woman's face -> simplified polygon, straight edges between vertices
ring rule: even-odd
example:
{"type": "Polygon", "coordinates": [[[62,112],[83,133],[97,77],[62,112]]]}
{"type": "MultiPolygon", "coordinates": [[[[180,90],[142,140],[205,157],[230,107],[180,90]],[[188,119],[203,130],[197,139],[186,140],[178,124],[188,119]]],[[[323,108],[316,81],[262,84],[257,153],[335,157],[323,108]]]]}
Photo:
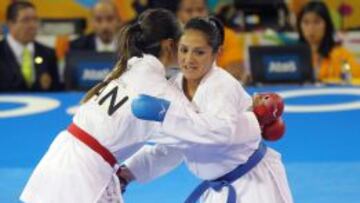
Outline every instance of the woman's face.
{"type": "Polygon", "coordinates": [[[206,37],[203,32],[193,29],[189,29],[184,32],[180,39],[178,47],[178,62],[181,70],[184,76],[188,80],[197,80],[197,81],[201,80],[204,75],[209,71],[213,64],[215,59],[216,59],[217,53],[213,53],[213,49],[208,43],[206,37]]]}
{"type": "Polygon", "coordinates": [[[304,15],[300,23],[301,29],[303,33],[305,40],[311,45],[320,45],[320,44],[322,40],[325,35],[325,31],[326,25],[324,19],[314,12],[309,12],[305,14],[304,15]]]}

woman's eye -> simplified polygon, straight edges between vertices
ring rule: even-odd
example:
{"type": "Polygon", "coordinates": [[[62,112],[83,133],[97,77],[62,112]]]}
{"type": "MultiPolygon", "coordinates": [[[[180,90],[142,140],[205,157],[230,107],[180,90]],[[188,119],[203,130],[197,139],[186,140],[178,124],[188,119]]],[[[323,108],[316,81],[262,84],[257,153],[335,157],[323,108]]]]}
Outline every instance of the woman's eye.
{"type": "Polygon", "coordinates": [[[204,51],[196,51],[194,52],[198,55],[203,55],[204,53],[204,51]]]}
{"type": "Polygon", "coordinates": [[[186,53],[187,51],[187,49],[185,48],[180,48],[180,52],[182,53],[186,53]]]}

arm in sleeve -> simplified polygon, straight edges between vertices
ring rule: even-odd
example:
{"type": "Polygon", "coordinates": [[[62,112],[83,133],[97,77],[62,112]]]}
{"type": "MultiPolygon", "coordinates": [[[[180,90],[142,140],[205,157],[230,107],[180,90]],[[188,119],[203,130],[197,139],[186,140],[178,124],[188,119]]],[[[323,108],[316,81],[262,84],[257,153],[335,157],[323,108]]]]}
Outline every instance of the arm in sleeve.
{"type": "Polygon", "coordinates": [[[169,172],[178,166],[183,160],[183,156],[181,152],[173,148],[162,145],[145,145],[138,151],[134,155],[127,159],[124,163],[134,176],[136,181],[143,183],[148,182],[161,176],[169,172]],[[143,170],[146,169],[146,172],[143,170]]]}
{"type": "MultiPolygon", "coordinates": [[[[260,135],[260,127],[255,116],[252,112],[240,112],[231,118],[219,117],[210,113],[196,113],[187,99],[184,99],[182,94],[178,94],[176,99],[170,99],[171,103],[162,124],[161,132],[153,139],[160,138],[155,141],[165,144],[174,144],[174,146],[179,147],[191,144],[197,144],[208,145],[216,150],[216,147],[231,144],[234,142],[238,143],[242,142],[242,138],[248,134],[256,134],[260,135]]],[[[228,104],[224,103],[225,107],[228,104]]]]}

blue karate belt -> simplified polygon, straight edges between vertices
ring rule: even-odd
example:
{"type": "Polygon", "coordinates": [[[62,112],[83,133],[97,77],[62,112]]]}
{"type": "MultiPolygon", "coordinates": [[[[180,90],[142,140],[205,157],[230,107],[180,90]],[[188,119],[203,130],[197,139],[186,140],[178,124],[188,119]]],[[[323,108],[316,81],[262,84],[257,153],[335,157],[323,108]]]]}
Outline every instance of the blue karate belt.
{"type": "Polygon", "coordinates": [[[186,200],[185,203],[196,203],[200,197],[207,189],[211,188],[216,191],[220,191],[224,187],[228,187],[229,191],[226,203],[236,203],[236,193],[235,189],[231,184],[236,180],[244,175],[257,165],[261,161],[265,154],[267,149],[266,145],[262,142],[261,142],[258,149],[251,155],[246,163],[240,165],[236,168],[230,172],[219,178],[214,180],[207,180],[203,181],[200,185],[198,185],[186,200]]]}

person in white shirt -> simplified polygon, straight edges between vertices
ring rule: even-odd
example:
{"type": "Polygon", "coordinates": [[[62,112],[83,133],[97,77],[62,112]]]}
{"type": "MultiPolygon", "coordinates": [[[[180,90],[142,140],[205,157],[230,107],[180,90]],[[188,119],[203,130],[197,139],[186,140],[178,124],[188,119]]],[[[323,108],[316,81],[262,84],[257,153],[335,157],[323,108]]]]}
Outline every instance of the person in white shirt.
{"type": "MultiPolygon", "coordinates": [[[[142,183],[150,181],[170,171],[184,161],[192,173],[199,178],[205,180],[185,202],[194,203],[202,194],[202,202],[209,203],[293,203],[292,196],[288,184],[285,170],[279,153],[264,145],[260,134],[250,132],[241,136],[240,142],[231,142],[225,145],[219,145],[216,151],[206,151],[200,145],[188,151],[183,151],[176,148],[158,143],[154,145],[147,145],[140,149],[136,154],[125,161],[121,174],[122,180],[129,181],[133,179],[142,183]]],[[[182,90],[187,97],[197,108],[197,112],[210,114],[232,121],[236,121],[238,115],[248,110],[252,105],[252,100],[237,80],[224,70],[214,63],[223,41],[223,29],[221,23],[214,18],[193,18],[185,25],[184,32],[179,41],[178,50],[178,61],[182,73],[171,80],[182,90]]]]}
{"type": "Polygon", "coordinates": [[[117,175],[119,171],[119,163],[128,158],[149,140],[153,140],[186,153],[199,146],[205,151],[216,151],[219,146],[229,143],[240,143],[242,136],[260,134],[260,128],[256,116],[251,112],[244,112],[237,115],[236,124],[229,126],[229,119],[203,114],[196,114],[192,105],[179,90],[168,82],[165,77],[165,68],[176,61],[176,49],[175,45],[181,33],[181,29],[174,15],[167,10],[148,10],[141,15],[137,21],[124,27],[121,32],[119,42],[119,50],[123,53],[112,73],[102,82],[88,92],[73,119],[73,123],[65,130],[59,133],[31,175],[20,197],[22,201],[29,203],[42,202],[65,203],[123,202],[120,190],[120,185],[117,175]],[[160,106],[163,111],[155,112],[157,117],[153,121],[141,120],[137,118],[155,117],[150,115],[152,111],[156,110],[155,106],[148,108],[141,98],[161,97],[160,101],[164,101],[160,106]],[[141,107],[143,101],[145,108],[141,107]]]}
{"type": "Polygon", "coordinates": [[[116,52],[116,47],[115,36],[117,31],[121,24],[117,10],[116,5],[112,1],[106,0],[101,0],[95,4],[91,11],[91,24],[93,29],[93,33],[87,34],[89,35],[82,36],[75,40],[70,43],[70,50],[84,50],[100,52],[116,52]]]}

